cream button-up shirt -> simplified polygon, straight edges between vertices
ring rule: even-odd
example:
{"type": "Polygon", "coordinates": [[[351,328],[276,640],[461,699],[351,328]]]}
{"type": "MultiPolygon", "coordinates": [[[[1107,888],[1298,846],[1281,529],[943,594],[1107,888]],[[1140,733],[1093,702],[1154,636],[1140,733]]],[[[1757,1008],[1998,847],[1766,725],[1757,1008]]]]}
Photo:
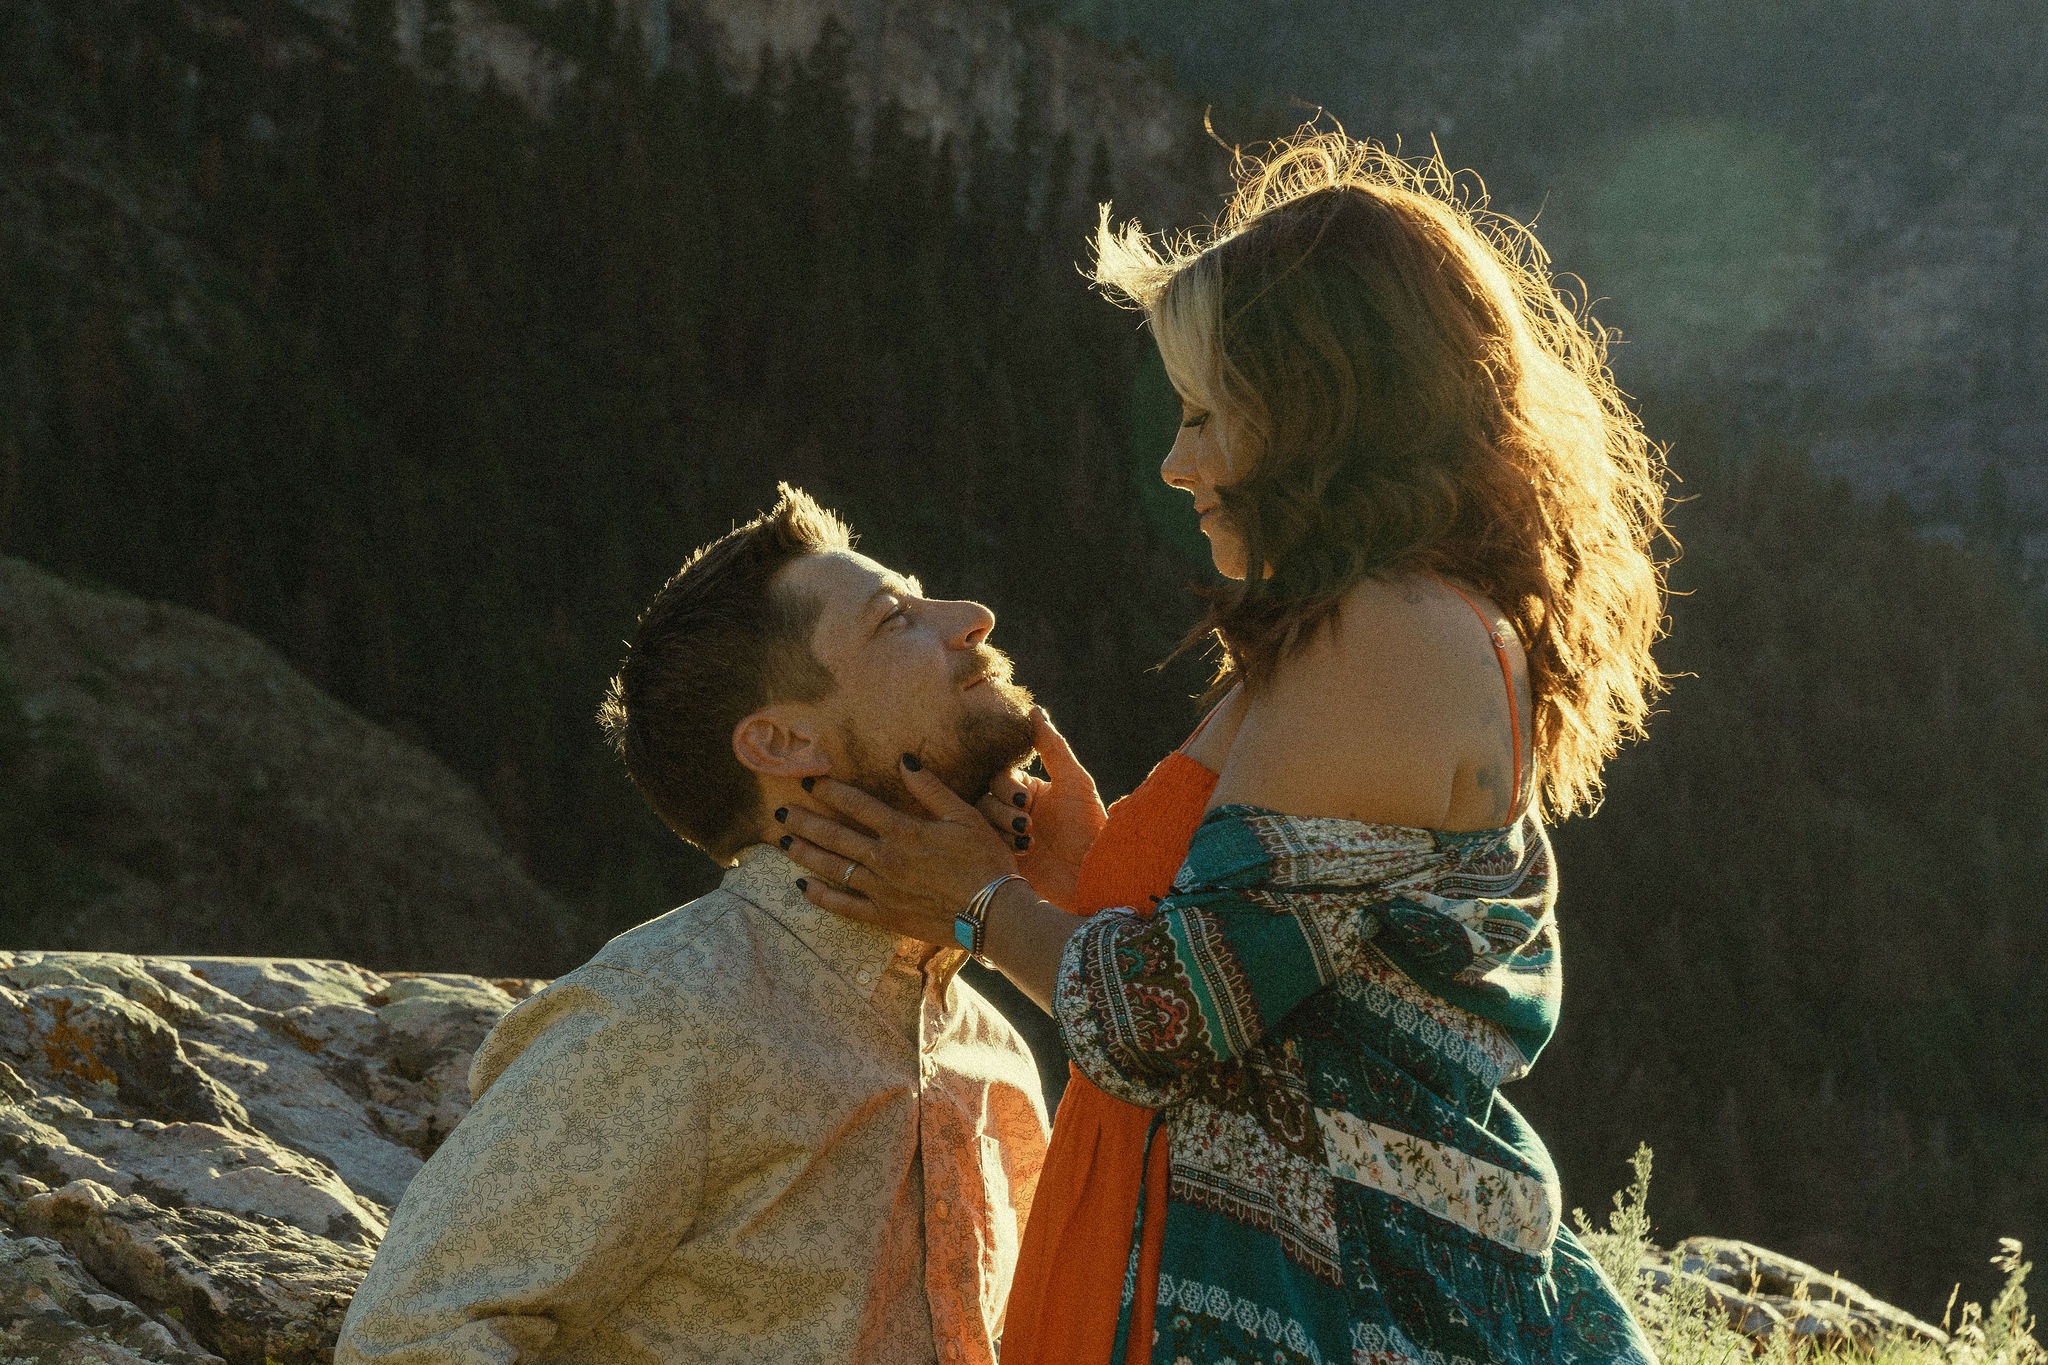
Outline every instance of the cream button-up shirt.
{"type": "Polygon", "coordinates": [[[458,1365],[545,1360],[597,1365],[767,1362],[992,1365],[1018,1243],[1044,1153],[1047,1123],[1036,1068],[1026,1045],[991,1005],[955,975],[964,953],[933,950],[818,910],[793,885],[800,869],[776,848],[755,845],[712,893],[631,931],[505,1016],[479,1049],[469,1079],[476,1104],[409,1186],[340,1333],[336,1365],[458,1365]]]}

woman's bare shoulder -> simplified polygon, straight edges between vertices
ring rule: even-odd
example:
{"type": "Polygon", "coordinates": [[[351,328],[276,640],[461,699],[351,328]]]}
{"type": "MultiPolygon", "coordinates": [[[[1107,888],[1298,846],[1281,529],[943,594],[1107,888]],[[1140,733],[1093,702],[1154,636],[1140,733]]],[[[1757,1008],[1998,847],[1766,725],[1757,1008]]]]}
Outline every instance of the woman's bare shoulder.
{"type": "Polygon", "coordinates": [[[1474,658],[1471,646],[1475,640],[1483,644],[1487,640],[1474,608],[1485,614],[1488,604],[1476,590],[1455,588],[1449,581],[1413,573],[1389,580],[1366,579],[1349,590],[1327,636],[1334,656],[1326,661],[1341,668],[1383,661],[1411,676],[1436,670],[1463,674],[1474,658]]]}
{"type": "Polygon", "coordinates": [[[1487,722],[1487,699],[1501,690],[1496,668],[1489,693],[1475,663],[1493,667],[1491,652],[1470,608],[1439,581],[1412,577],[1367,580],[1353,588],[1328,626],[1284,660],[1269,682],[1252,693],[1217,787],[1216,803],[1241,802],[1292,812],[1440,829],[1452,815],[1460,774],[1473,745],[1475,727],[1487,722]]]}

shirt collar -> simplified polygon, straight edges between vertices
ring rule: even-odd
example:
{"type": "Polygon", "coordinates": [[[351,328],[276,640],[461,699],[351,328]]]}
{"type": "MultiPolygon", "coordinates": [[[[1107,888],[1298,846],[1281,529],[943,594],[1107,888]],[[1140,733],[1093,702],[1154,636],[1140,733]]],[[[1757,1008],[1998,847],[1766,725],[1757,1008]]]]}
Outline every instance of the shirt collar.
{"type": "Polygon", "coordinates": [[[726,873],[721,888],[739,895],[772,917],[865,998],[873,993],[892,959],[902,956],[919,965],[932,951],[925,945],[858,921],[842,918],[813,905],[795,885],[798,876],[810,875],[778,848],[762,842],[740,851],[738,864],[726,873]]]}

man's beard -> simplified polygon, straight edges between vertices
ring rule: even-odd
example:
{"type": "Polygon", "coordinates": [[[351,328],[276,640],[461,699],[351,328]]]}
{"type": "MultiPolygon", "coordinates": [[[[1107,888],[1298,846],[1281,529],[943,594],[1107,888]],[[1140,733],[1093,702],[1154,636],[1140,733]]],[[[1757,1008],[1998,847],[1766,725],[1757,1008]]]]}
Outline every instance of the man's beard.
{"type": "MultiPolygon", "coordinates": [[[[1026,761],[1034,751],[1035,731],[1029,714],[1034,702],[1031,692],[1012,681],[1010,660],[999,651],[984,647],[969,657],[968,666],[956,669],[956,687],[978,673],[987,677],[981,685],[997,693],[1006,704],[1000,710],[982,705],[964,706],[952,735],[918,747],[917,756],[923,766],[966,802],[977,802],[999,774],[1026,761]]],[[[925,809],[903,780],[898,755],[878,755],[851,727],[841,730],[842,747],[852,771],[848,780],[900,810],[921,815],[925,809]]]]}

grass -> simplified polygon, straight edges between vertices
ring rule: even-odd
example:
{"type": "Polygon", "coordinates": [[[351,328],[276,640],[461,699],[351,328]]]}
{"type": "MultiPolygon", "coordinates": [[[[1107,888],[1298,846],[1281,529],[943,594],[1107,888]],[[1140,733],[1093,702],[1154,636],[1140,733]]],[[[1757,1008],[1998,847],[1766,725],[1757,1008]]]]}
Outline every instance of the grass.
{"type": "Polygon", "coordinates": [[[1655,1250],[1647,1208],[1652,1164],[1651,1148],[1641,1144],[1632,1159],[1633,1179],[1627,1188],[1615,1194],[1606,1229],[1596,1228],[1580,1208],[1572,1215],[1585,1246],[1617,1286],[1625,1286],[1626,1298],[1665,1365],[1742,1365],[1755,1360],[1771,1365],[1805,1365],[1824,1361],[1831,1365],[2048,1365],[2048,1351],[2037,1338],[2024,1285],[2031,1267],[2018,1240],[2003,1237],[1992,1263],[2006,1273],[2005,1283],[1988,1308],[1974,1302],[1963,1304],[1959,1318],[1954,1316],[1954,1296],[1943,1324],[1952,1338],[1946,1346],[1902,1333],[1850,1345],[1825,1346],[1783,1330],[1761,1338],[1734,1331],[1698,1276],[1673,1276],[1669,1290],[1656,1289],[1642,1264],[1655,1250]]]}

